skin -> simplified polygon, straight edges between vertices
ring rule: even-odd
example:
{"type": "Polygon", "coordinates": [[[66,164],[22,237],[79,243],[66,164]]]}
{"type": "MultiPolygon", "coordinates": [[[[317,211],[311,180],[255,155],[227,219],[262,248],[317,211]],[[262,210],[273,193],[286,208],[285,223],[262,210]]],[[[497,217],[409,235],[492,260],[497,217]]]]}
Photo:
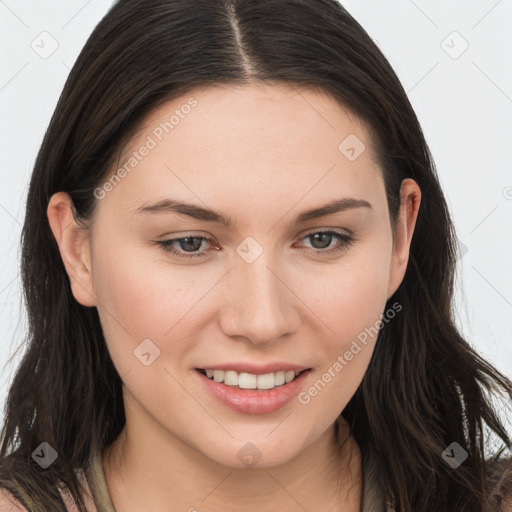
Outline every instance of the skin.
{"type": "Polygon", "coordinates": [[[149,134],[193,96],[199,104],[118,184],[100,200],[90,230],[78,229],[68,194],[59,191],[49,202],[48,217],[77,301],[86,306],[97,307],[110,354],[122,380],[127,423],[121,435],[105,452],[103,460],[109,491],[117,511],[171,510],[261,511],[272,502],[272,510],[359,511],[362,488],[360,452],[345,423],[340,419],[340,438],[347,440],[341,452],[336,447],[333,425],[363,379],[375,344],[376,335],[306,405],[295,399],[272,414],[242,414],[225,406],[204,390],[194,369],[229,361],[286,361],[312,368],[303,389],[309,389],[349,348],[358,335],[377,323],[389,299],[403,280],[421,197],[419,186],[410,178],[402,181],[400,211],[393,239],[383,179],[370,139],[362,124],[329,96],[316,91],[269,84],[199,89],[159,107],[130,142],[119,165],[143,144],[149,134]],[[141,214],[132,210],[167,197],[220,211],[235,222],[232,228],[171,213],[141,214]],[[355,208],[294,225],[293,221],[300,212],[345,197],[365,199],[372,208],[355,208]],[[213,240],[194,247],[175,243],[176,250],[204,253],[190,260],[167,253],[154,241],[197,235],[213,240]],[[322,242],[306,235],[329,229],[356,235],[355,243],[325,255],[325,251],[341,244],[336,236],[322,242]],[[160,355],[147,367],[134,356],[133,350],[147,337],[160,349],[160,355]],[[352,162],[337,147],[349,134],[355,134],[367,148],[352,162]],[[250,264],[237,254],[236,247],[250,235],[264,251],[250,264]],[[257,464],[249,469],[236,455],[250,441],[262,454],[257,464]]]}

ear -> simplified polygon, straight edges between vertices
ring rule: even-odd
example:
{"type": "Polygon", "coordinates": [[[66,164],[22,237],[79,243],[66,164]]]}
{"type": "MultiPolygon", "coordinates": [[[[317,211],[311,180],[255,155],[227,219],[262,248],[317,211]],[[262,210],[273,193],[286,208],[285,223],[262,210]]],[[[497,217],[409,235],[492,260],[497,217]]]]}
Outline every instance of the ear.
{"type": "Polygon", "coordinates": [[[388,286],[388,299],[394,294],[400,285],[405,274],[408,262],[410,246],[418,214],[421,198],[421,192],[419,187],[414,180],[407,178],[402,181],[400,192],[400,206],[398,215],[396,225],[388,286]]]}
{"type": "Polygon", "coordinates": [[[64,192],[57,192],[51,197],[47,210],[47,215],[51,229],[56,240],[65,269],[70,279],[72,292],[76,300],[82,305],[91,307],[96,305],[92,283],[91,264],[91,255],[89,235],[88,231],[78,224],[75,218],[75,208],[69,195],[64,192]]]}

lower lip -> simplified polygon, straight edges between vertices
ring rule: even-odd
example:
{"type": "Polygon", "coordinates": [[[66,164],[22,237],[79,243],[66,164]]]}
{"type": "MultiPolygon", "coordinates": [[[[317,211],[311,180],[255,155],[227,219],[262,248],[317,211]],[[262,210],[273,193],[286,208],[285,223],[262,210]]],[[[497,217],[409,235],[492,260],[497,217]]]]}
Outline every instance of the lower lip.
{"type": "Polygon", "coordinates": [[[264,414],[273,412],[279,409],[291,401],[294,397],[298,395],[302,388],[308,375],[311,370],[304,371],[292,381],[283,385],[274,388],[270,390],[244,390],[213,381],[205,376],[200,371],[196,371],[207,391],[226,405],[236,411],[246,414],[264,414]]]}

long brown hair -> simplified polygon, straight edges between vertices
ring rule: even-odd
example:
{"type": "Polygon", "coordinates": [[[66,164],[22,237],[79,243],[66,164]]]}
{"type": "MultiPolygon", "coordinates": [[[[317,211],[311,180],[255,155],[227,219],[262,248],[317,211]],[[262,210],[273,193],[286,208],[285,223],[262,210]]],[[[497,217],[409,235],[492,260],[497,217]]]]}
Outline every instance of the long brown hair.
{"type": "MultiPolygon", "coordinates": [[[[115,168],[117,157],[145,118],[161,104],[199,87],[220,84],[244,85],[253,81],[282,82],[327,92],[365,124],[375,145],[384,177],[391,225],[395,227],[401,180],[410,177],[417,182],[423,195],[404,280],[387,304],[400,303],[404,310],[382,328],[365,378],[343,412],[362,451],[371,452],[380,464],[380,485],[397,512],[474,511],[495,512],[503,494],[512,488],[509,453],[512,443],[488,395],[500,396],[508,408],[512,397],[512,382],[479,356],[457,330],[452,313],[453,284],[457,257],[454,229],[429,148],[409,100],[391,66],[363,28],[336,0],[118,0],[92,33],[70,73],[39,152],[31,178],[22,237],[22,278],[29,323],[26,349],[9,390],[0,449],[0,482],[31,511],[65,510],[56,487],[59,482],[66,485],[82,512],[86,511],[75,469],[90,468],[95,456],[116,439],[125,423],[121,380],[109,356],[96,308],[81,306],[72,295],[69,280],[45,215],[50,197],[60,190],[70,194],[78,220],[85,225],[92,220],[97,202],[94,191],[115,168]],[[43,471],[30,455],[44,441],[58,451],[58,458],[43,471]],[[440,455],[454,441],[468,453],[468,459],[454,471],[440,455]],[[492,458],[485,455],[491,442],[502,443],[492,458]]],[[[107,510],[98,498],[98,511],[107,510]]],[[[95,474],[88,472],[94,488],[95,474]]]]}

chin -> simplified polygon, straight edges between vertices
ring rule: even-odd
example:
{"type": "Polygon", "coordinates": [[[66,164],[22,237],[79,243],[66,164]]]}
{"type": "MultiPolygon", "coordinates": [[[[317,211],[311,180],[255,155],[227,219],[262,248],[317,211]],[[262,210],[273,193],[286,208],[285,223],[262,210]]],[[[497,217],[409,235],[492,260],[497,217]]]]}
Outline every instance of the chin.
{"type": "Polygon", "coordinates": [[[221,443],[217,450],[204,452],[202,453],[217,463],[230,468],[237,469],[263,469],[275,467],[285,464],[300,453],[304,444],[304,440],[294,439],[287,435],[285,440],[282,436],[275,436],[272,440],[267,432],[258,436],[248,437],[244,440],[229,439],[229,442],[221,443]]]}

